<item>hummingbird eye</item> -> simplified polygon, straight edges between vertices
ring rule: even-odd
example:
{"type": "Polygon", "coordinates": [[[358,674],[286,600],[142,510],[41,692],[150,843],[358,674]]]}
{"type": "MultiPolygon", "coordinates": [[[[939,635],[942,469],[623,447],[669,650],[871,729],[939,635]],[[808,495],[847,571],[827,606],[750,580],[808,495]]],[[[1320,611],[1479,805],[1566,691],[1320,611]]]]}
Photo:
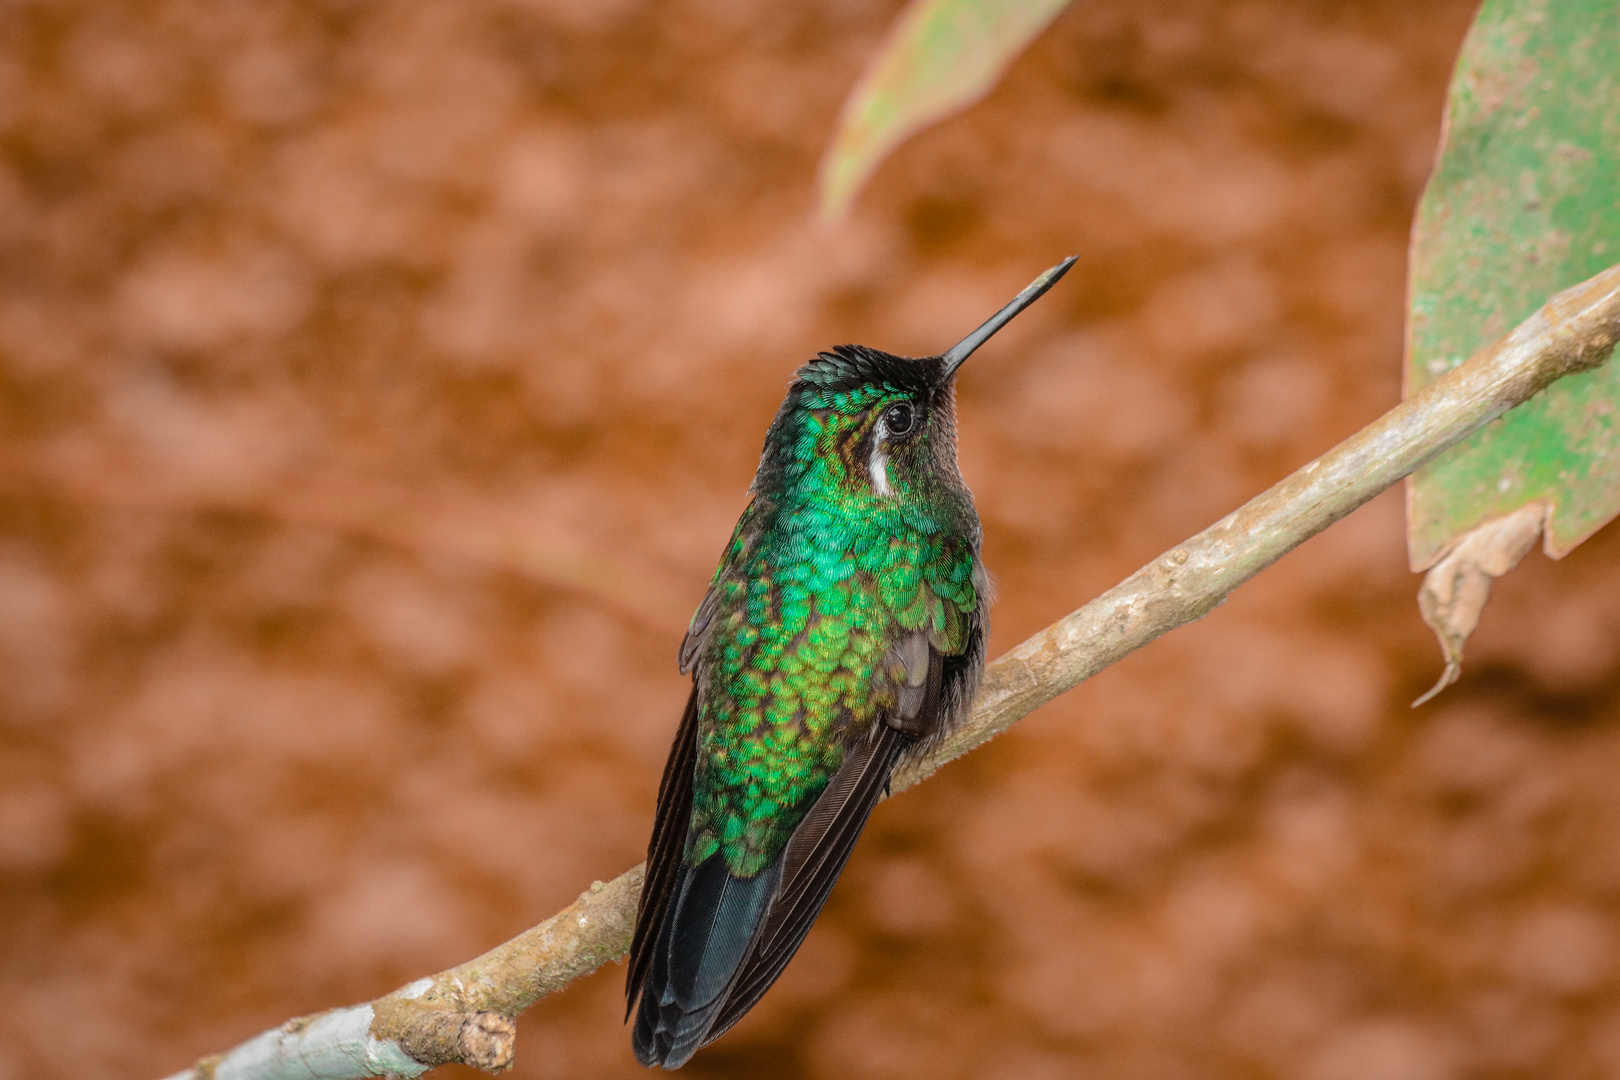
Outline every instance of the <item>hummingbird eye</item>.
{"type": "Polygon", "coordinates": [[[889,436],[903,436],[910,433],[916,423],[916,410],[910,402],[902,401],[889,406],[884,415],[884,427],[889,436]]]}

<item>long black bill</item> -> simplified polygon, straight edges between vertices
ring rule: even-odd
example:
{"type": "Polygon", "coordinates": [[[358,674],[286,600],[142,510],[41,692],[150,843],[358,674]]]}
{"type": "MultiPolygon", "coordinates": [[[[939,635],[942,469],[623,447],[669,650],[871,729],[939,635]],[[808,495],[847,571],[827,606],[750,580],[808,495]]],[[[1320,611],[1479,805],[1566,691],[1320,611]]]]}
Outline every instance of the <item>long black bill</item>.
{"type": "Polygon", "coordinates": [[[1041,296],[1066,274],[1079,256],[1071,256],[1042,274],[999,311],[965,338],[942,355],[944,366],[941,378],[947,380],[967,358],[1014,317],[1041,296]]]}

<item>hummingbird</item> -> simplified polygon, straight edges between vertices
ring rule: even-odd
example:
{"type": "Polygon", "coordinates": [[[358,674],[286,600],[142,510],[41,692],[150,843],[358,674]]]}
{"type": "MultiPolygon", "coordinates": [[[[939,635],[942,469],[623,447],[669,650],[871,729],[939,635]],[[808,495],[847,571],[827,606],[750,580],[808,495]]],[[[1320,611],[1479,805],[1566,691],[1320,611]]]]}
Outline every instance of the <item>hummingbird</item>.
{"type": "Polygon", "coordinates": [[[641,1065],[674,1070],[736,1023],[779,977],[822,908],[894,769],[925,754],[966,715],[983,673],[989,586],[980,558],[982,529],[955,455],[954,380],[962,363],[998,330],[1058,281],[1076,261],[1072,256],[1047,271],[963,340],[940,355],[912,359],[850,344],[821,353],[798,370],[768,431],[747,504],[678,651],[679,668],[694,681],[662,778],[627,973],[627,1020],[634,1011],[633,1050],[641,1065]]]}

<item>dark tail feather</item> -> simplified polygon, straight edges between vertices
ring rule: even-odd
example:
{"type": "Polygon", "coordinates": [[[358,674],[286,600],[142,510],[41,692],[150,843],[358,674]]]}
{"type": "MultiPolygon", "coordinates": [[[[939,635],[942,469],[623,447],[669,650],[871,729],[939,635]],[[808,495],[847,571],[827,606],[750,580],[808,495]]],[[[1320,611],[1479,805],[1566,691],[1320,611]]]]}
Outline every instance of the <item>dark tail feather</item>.
{"type": "Polygon", "coordinates": [[[668,907],[654,943],[633,1032],[633,1046],[637,1060],[646,1067],[680,1068],[710,1037],[710,1032],[780,883],[780,862],[749,879],[730,875],[718,852],[699,865],[679,867],[668,907]]]}

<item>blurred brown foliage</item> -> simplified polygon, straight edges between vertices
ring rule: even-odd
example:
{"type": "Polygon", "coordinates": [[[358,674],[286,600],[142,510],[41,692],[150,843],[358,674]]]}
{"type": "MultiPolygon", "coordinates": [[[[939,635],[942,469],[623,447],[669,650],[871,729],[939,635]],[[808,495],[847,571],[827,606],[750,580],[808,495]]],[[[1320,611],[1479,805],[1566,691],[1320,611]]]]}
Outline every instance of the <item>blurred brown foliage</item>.
{"type": "MultiPolygon", "coordinates": [[[[659,768],[686,689],[672,662],[682,609],[695,601],[742,502],[762,433],[795,363],[837,341],[923,354],[947,345],[1063,253],[1082,252],[1076,273],[971,363],[961,389],[962,450],[1001,585],[993,653],[1062,614],[1397,401],[1405,233],[1434,149],[1445,81],[1473,5],[1467,0],[1086,0],[1063,15],[986,103],[902,148],[842,227],[812,224],[814,166],[843,96],[897,11],[899,0],[235,0],[10,0],[0,18],[0,1077],[155,1077],[294,1015],[371,997],[505,938],[641,857],[659,768]],[[593,553],[636,585],[622,604],[457,537],[492,522],[593,553]]],[[[1536,555],[1498,586],[1462,683],[1424,711],[1406,709],[1440,662],[1415,608],[1393,491],[1283,561],[1211,617],[1135,656],[878,813],[826,914],[783,981],[745,1023],[689,1066],[691,1075],[826,1078],[1284,1077],[1317,1080],[1620,1076],[1620,681],[1613,529],[1556,566],[1536,555]]],[[[524,1017],[515,1076],[634,1076],[613,966],[524,1017]]]]}

